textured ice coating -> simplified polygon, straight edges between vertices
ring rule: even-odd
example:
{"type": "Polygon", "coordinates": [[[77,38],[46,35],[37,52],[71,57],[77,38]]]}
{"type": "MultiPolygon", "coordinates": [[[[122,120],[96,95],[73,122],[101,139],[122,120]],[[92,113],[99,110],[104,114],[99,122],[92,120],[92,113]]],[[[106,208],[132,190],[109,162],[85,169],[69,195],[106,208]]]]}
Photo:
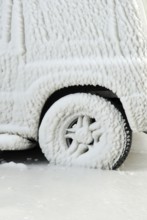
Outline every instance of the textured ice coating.
{"type": "Polygon", "coordinates": [[[19,0],[0,0],[0,8],[2,2],[2,18],[0,27],[2,35],[0,42],[0,75],[1,79],[0,84],[0,133],[4,133],[17,134],[24,137],[38,139],[38,128],[41,111],[48,97],[58,89],[74,85],[99,85],[108,88],[118,95],[122,102],[126,112],[131,128],[135,131],[140,131],[147,130],[147,40],[145,28],[140,8],[141,1],[133,0],[85,0],[81,1],[77,0],[70,1],[66,0],[29,0],[25,1],[19,0]]]}
{"type": "Polygon", "coordinates": [[[3,163],[2,162],[1,167],[6,168],[13,169],[17,169],[21,171],[23,171],[27,169],[27,166],[26,165],[22,163],[9,162],[7,163],[3,163]]]}
{"type": "Polygon", "coordinates": [[[30,37],[27,43],[31,53],[29,57],[31,61],[49,58],[51,59],[74,58],[92,58],[96,59],[98,57],[106,58],[117,56],[127,56],[132,57],[145,56],[146,50],[144,38],[141,27],[141,20],[138,19],[139,13],[137,10],[137,2],[133,0],[134,1],[122,0],[124,1],[116,0],[109,0],[111,1],[99,0],[82,1],[76,0],[70,2],[67,0],[43,0],[28,0],[27,4],[30,4],[30,9],[27,15],[29,19],[29,27],[31,24],[30,33],[30,37]]]}
{"type": "Polygon", "coordinates": [[[46,114],[43,120],[39,130],[39,142],[43,152],[47,158],[50,162],[55,164],[70,165],[76,165],[91,168],[108,169],[112,169],[117,162],[124,153],[127,147],[127,142],[131,141],[126,139],[131,137],[129,136],[127,137],[125,126],[125,122],[120,112],[109,102],[102,98],[89,94],[74,94],[64,97],[58,101],[54,104],[52,106],[46,114]],[[71,133],[70,135],[66,135],[66,131],[68,130],[70,124],[78,118],[79,119],[75,127],[76,133],[71,133]],[[72,142],[69,147],[65,136],[68,136],[72,138],[72,142]],[[96,121],[89,126],[86,116],[96,121]],[[88,140],[88,134],[85,133],[89,133],[94,139],[94,143],[91,144],[92,140],[88,140]],[[84,116],[86,117],[82,121],[79,117],[84,116]],[[95,108],[96,105],[99,108],[95,108]]]}
{"type": "Polygon", "coordinates": [[[21,150],[34,147],[32,143],[30,143],[30,141],[25,138],[24,138],[20,136],[15,135],[17,134],[13,135],[5,134],[0,134],[0,150],[10,150],[21,149],[21,150]]]}

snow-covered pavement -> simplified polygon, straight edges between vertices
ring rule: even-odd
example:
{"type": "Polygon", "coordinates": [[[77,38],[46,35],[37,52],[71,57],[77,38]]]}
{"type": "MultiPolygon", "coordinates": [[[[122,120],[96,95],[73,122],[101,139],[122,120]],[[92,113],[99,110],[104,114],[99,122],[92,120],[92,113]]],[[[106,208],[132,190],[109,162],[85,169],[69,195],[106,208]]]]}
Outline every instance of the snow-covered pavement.
{"type": "Polygon", "coordinates": [[[49,166],[42,156],[35,155],[33,159],[27,157],[27,159],[15,157],[13,151],[13,156],[9,154],[2,154],[3,160],[10,161],[1,165],[0,166],[0,220],[82,220],[112,220],[147,220],[147,143],[147,135],[143,134],[135,134],[134,138],[132,150],[127,160],[119,171],[103,171],[74,168],[68,168],[49,166]]]}

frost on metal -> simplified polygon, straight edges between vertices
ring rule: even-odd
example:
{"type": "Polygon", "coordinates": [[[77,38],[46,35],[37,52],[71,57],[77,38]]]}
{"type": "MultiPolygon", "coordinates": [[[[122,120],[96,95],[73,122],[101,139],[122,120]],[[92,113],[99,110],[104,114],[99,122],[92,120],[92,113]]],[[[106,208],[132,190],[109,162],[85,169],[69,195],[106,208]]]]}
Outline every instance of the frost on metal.
{"type": "MultiPolygon", "coordinates": [[[[0,134],[18,135],[24,138],[30,138],[38,140],[38,130],[40,115],[43,107],[49,96],[59,89],[71,86],[98,85],[109,89],[119,97],[125,110],[128,120],[133,131],[143,131],[147,130],[147,34],[145,22],[146,22],[141,0],[111,0],[107,1],[103,0],[73,0],[69,2],[68,0],[0,0],[0,102],[0,134]]],[[[17,143],[16,148],[21,148],[17,143]]]]}
{"type": "Polygon", "coordinates": [[[127,136],[125,128],[125,122],[122,117],[120,112],[110,103],[104,99],[95,95],[80,93],[82,94],[72,94],[62,98],[55,103],[46,114],[42,122],[39,132],[40,142],[43,152],[48,160],[52,163],[66,165],[70,166],[75,165],[92,168],[112,169],[122,155],[124,154],[126,146],[129,143],[126,136],[127,136]],[[74,121],[76,123],[71,123],[74,121]],[[98,106],[97,108],[94,106],[98,106]]]}

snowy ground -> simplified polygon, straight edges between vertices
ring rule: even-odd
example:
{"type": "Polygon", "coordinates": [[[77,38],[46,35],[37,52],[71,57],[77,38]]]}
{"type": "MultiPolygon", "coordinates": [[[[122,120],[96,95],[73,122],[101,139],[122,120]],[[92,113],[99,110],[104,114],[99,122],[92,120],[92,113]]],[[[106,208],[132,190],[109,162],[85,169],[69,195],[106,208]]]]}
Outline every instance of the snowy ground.
{"type": "Polygon", "coordinates": [[[147,135],[143,134],[135,134],[134,138],[132,151],[124,165],[123,165],[119,171],[104,171],[57,167],[49,166],[43,156],[36,151],[33,156],[33,151],[25,152],[21,152],[3,153],[1,156],[7,163],[0,165],[0,220],[82,220],[112,220],[146,220],[147,218],[147,139],[147,135]]]}

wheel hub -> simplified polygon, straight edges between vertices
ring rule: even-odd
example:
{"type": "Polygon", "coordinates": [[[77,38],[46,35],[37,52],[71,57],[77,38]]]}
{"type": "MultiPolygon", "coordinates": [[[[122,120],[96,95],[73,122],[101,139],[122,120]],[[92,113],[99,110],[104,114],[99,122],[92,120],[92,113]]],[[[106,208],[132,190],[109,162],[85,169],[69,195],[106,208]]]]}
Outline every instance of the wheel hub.
{"type": "Polygon", "coordinates": [[[96,144],[99,142],[99,139],[102,134],[97,127],[97,125],[96,121],[88,116],[80,116],[70,124],[65,135],[67,145],[70,150],[71,148],[72,153],[75,153],[76,149],[79,149],[80,153],[81,154],[82,154],[90,150],[96,144]]]}
{"type": "Polygon", "coordinates": [[[83,128],[85,127],[78,129],[75,133],[75,138],[79,143],[84,144],[90,144],[93,140],[92,134],[90,130],[87,128],[83,128]]]}

